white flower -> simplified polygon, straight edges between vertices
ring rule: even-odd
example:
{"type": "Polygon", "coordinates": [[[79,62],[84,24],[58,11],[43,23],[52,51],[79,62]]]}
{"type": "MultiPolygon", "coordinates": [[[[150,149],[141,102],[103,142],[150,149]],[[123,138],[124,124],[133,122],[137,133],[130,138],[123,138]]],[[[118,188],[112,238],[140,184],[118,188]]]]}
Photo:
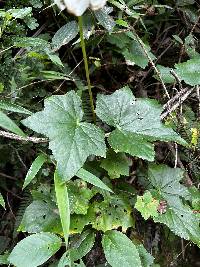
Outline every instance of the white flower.
{"type": "Polygon", "coordinates": [[[97,10],[101,8],[106,4],[106,0],[54,0],[55,4],[62,10],[64,10],[66,7],[68,11],[76,16],[81,16],[86,10],[89,6],[92,10],[97,10]]]}

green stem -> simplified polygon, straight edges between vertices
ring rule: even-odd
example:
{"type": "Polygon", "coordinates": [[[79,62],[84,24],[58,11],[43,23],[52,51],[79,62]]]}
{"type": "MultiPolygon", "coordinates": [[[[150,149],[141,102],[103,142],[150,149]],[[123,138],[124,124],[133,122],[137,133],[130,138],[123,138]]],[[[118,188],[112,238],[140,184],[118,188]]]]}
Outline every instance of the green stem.
{"type": "Polygon", "coordinates": [[[67,251],[69,234],[70,224],[70,213],[69,200],[67,186],[65,183],[61,183],[61,181],[57,171],[55,171],[54,176],[54,183],[56,195],[56,199],[58,207],[60,217],[63,231],[66,247],[66,249],[67,251]]]}
{"type": "Polygon", "coordinates": [[[83,25],[82,16],[79,16],[78,19],[80,35],[82,51],[83,55],[84,62],[85,68],[86,77],[88,86],[88,90],[89,94],[91,109],[92,109],[93,119],[94,123],[96,123],[96,117],[94,105],[92,90],[91,85],[89,73],[88,63],[86,51],[84,38],[83,31],[83,25]]]}

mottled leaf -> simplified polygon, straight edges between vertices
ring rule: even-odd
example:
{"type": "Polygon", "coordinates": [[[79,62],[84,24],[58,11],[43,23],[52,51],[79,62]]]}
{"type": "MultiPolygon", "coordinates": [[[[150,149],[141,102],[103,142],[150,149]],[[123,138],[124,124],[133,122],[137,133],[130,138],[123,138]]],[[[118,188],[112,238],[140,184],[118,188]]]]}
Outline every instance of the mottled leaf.
{"type": "Polygon", "coordinates": [[[20,225],[18,229],[18,231],[26,232],[31,233],[50,232],[55,233],[62,233],[62,229],[59,218],[59,213],[55,203],[48,201],[36,200],[31,203],[26,209],[24,214],[20,225]]]}
{"type": "Polygon", "coordinates": [[[97,19],[99,23],[100,24],[106,29],[110,32],[112,32],[113,29],[115,25],[115,22],[111,16],[109,15],[110,11],[108,8],[109,7],[103,7],[103,8],[94,12],[95,16],[97,19]]]}
{"type": "Polygon", "coordinates": [[[87,211],[89,207],[89,202],[92,197],[93,197],[94,193],[92,190],[87,187],[87,183],[83,181],[79,180],[76,180],[72,182],[70,181],[68,184],[68,189],[70,205],[70,209],[72,214],[74,213],[79,214],[87,214],[87,211]]]}
{"type": "Polygon", "coordinates": [[[76,37],[79,31],[78,29],[78,25],[76,21],[72,21],[70,22],[69,22],[65,25],[60,28],[55,34],[53,37],[52,42],[52,46],[54,51],[55,51],[59,50],[60,47],[67,44],[68,43],[76,37]]]}
{"type": "Polygon", "coordinates": [[[159,201],[153,198],[150,192],[148,191],[146,192],[145,192],[143,196],[137,196],[137,200],[135,206],[135,207],[141,214],[146,221],[150,216],[154,217],[157,217],[158,215],[157,209],[159,204],[159,201]]]}

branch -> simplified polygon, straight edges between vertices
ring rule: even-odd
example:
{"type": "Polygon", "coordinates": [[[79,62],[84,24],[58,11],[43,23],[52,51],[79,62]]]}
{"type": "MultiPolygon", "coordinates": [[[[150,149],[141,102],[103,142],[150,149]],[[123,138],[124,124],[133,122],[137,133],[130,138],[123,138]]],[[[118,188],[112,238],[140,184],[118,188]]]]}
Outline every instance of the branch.
{"type": "Polygon", "coordinates": [[[3,137],[15,140],[28,142],[39,143],[44,143],[48,142],[48,139],[44,138],[30,137],[25,137],[21,136],[8,132],[4,131],[0,131],[0,136],[4,136],[3,137]]]}

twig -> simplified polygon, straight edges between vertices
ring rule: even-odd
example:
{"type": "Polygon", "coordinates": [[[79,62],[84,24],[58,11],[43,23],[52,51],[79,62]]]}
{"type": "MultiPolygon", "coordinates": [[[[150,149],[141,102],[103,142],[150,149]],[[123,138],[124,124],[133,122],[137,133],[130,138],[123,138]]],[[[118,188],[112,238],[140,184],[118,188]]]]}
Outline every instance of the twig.
{"type": "Polygon", "coordinates": [[[193,88],[190,89],[186,88],[182,90],[166,103],[163,107],[164,110],[163,111],[161,115],[161,120],[163,120],[165,118],[181,105],[188,97],[192,92],[195,89],[193,88]]]}
{"type": "Polygon", "coordinates": [[[139,43],[145,54],[149,61],[151,65],[155,71],[157,75],[160,80],[161,83],[166,95],[168,98],[169,100],[170,98],[170,96],[165,85],[163,80],[159,71],[155,65],[153,61],[149,55],[143,43],[137,34],[134,29],[131,30],[133,30],[137,40],[139,43]]]}
{"type": "Polygon", "coordinates": [[[44,143],[48,142],[48,139],[44,138],[30,137],[25,137],[21,136],[8,132],[4,131],[0,131],[0,136],[11,139],[15,140],[28,142],[39,143],[44,143]]]}

